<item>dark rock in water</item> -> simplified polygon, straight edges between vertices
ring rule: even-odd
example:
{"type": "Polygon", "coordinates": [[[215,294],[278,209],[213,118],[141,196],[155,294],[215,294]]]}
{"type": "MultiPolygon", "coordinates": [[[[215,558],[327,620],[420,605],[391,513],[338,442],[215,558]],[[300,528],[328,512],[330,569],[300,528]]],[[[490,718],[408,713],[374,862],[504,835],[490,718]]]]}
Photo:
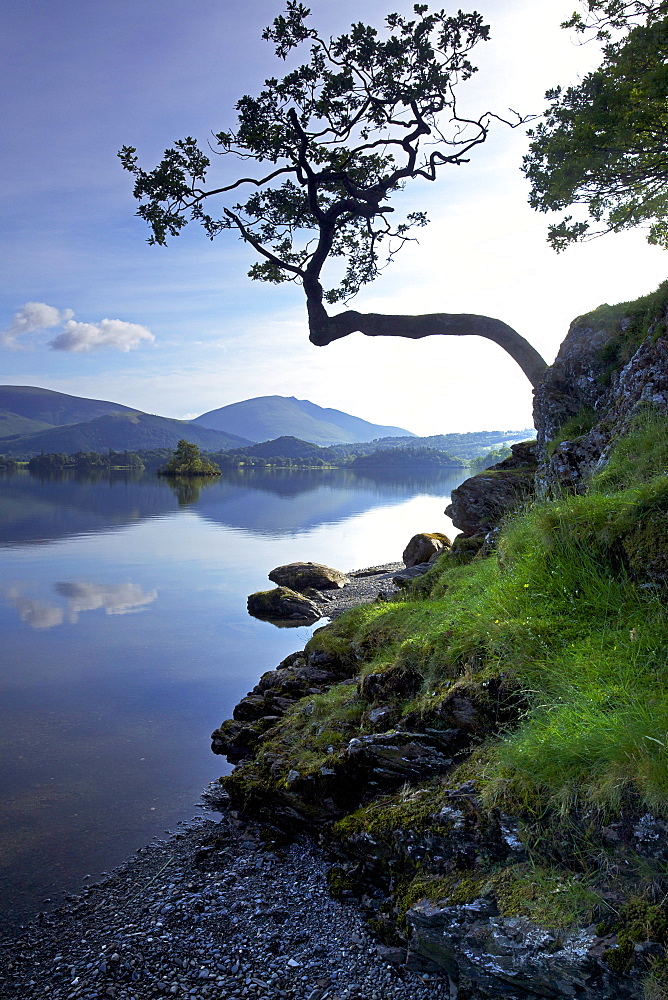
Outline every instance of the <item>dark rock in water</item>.
{"type": "Polygon", "coordinates": [[[268,574],[269,580],[280,586],[289,588],[301,592],[308,588],[318,590],[342,588],[349,582],[348,577],[343,573],[326,565],[310,562],[296,562],[275,568],[268,574]]]}
{"type": "Polygon", "coordinates": [[[322,617],[322,613],[316,604],[308,598],[286,587],[280,586],[268,591],[257,592],[248,596],[247,607],[250,615],[266,620],[312,622],[316,621],[322,617]]]}
{"type": "Polygon", "coordinates": [[[437,532],[433,533],[420,533],[413,536],[404,550],[402,558],[406,567],[410,568],[419,564],[428,563],[433,557],[450,548],[451,543],[448,537],[442,533],[437,532]]]}
{"type": "Polygon", "coordinates": [[[535,494],[535,478],[537,467],[535,442],[522,442],[511,446],[512,455],[502,462],[467,480],[452,492],[450,505],[445,510],[446,515],[450,516],[454,524],[467,536],[487,535],[509,514],[520,509],[535,494]]]}
{"type": "Polygon", "coordinates": [[[278,716],[264,716],[252,722],[247,722],[234,719],[225,721],[211,735],[212,742],[211,747],[213,753],[226,756],[230,763],[238,763],[252,756],[263,734],[278,720],[278,716]]]}

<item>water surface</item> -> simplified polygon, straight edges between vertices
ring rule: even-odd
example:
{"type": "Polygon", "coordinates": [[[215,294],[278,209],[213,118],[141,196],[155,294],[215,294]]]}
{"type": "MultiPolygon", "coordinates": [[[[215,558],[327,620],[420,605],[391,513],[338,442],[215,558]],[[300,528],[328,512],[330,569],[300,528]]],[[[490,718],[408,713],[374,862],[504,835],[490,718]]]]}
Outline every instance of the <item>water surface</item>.
{"type": "Polygon", "coordinates": [[[191,816],[201,787],[230,769],[224,760],[211,754],[209,735],[263,673],[306,642],[312,629],[278,629],[246,615],[246,595],[269,586],[266,573],[277,564],[303,559],[323,562],[345,570],[399,559],[407,541],[416,531],[453,531],[442,512],[450,492],[467,474],[360,477],[342,470],[231,473],[206,484],[171,484],[152,475],[37,480],[25,472],[0,478],[0,756],[3,776],[0,809],[0,904],[5,928],[58,900],[60,893],[79,888],[83,879],[115,866],[139,846],[191,816]]]}

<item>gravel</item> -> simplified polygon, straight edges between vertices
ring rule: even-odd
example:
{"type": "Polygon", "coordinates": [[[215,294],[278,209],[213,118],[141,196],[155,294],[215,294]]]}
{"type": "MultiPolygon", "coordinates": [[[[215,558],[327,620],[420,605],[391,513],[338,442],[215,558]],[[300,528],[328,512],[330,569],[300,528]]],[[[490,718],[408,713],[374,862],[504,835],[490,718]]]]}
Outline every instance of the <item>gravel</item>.
{"type": "Polygon", "coordinates": [[[404,562],[395,562],[351,571],[347,575],[350,582],[342,588],[318,592],[318,596],[313,599],[321,606],[323,615],[334,619],[344,612],[365,603],[369,603],[380,598],[387,597],[397,592],[398,588],[393,581],[393,576],[399,571],[405,569],[404,562]]]}
{"type": "Polygon", "coordinates": [[[234,811],[219,802],[220,821],[199,817],[165,840],[155,840],[102,881],[88,887],[51,913],[40,915],[15,938],[0,943],[0,996],[5,1000],[139,1000],[176,997],[191,1000],[273,1000],[278,997],[305,1000],[448,1000],[450,993],[446,974],[418,974],[388,963],[354,907],[334,900],[328,894],[325,858],[307,838],[282,847],[266,843],[256,825],[242,822],[234,811]]]}
{"type": "MultiPolygon", "coordinates": [[[[244,822],[221,798],[216,784],[203,797],[220,812],[220,819],[196,818],[166,839],[152,841],[100,882],[88,886],[52,912],[41,913],[15,936],[0,942],[0,997],[4,1000],[172,1000],[276,1000],[451,1000],[449,982],[446,973],[418,974],[387,959],[398,950],[376,943],[353,905],[331,899],[326,880],[327,860],[307,837],[280,847],[268,844],[255,824],[244,822]]],[[[345,589],[323,595],[327,615],[333,619],[346,609],[396,591],[391,575],[404,564],[393,563],[354,571],[345,589]]]]}

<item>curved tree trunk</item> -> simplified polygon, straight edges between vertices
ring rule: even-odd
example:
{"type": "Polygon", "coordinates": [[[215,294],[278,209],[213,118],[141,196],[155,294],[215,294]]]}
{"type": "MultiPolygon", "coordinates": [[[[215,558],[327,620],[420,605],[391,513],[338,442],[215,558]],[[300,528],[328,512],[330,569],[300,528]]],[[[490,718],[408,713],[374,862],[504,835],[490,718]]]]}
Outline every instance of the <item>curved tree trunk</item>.
{"type": "Polygon", "coordinates": [[[502,347],[518,364],[534,388],[539,385],[548,366],[539,353],[511,327],[499,320],[490,317],[471,314],[457,314],[439,313],[416,316],[379,314],[348,311],[329,318],[321,302],[309,299],[309,317],[310,341],[317,346],[325,346],[354,332],[360,332],[367,336],[388,336],[418,339],[434,335],[461,336],[475,335],[485,337],[502,347]]]}

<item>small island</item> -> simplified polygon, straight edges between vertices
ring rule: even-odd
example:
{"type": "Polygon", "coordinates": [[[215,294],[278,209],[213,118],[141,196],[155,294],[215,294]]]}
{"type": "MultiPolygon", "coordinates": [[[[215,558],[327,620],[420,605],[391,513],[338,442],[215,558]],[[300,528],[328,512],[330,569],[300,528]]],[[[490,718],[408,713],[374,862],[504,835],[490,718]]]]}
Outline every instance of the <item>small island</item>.
{"type": "Polygon", "coordinates": [[[221,469],[214,463],[201,457],[198,446],[181,438],[172,457],[163,468],[158,470],[157,474],[164,476],[216,476],[221,475],[221,469]]]}

